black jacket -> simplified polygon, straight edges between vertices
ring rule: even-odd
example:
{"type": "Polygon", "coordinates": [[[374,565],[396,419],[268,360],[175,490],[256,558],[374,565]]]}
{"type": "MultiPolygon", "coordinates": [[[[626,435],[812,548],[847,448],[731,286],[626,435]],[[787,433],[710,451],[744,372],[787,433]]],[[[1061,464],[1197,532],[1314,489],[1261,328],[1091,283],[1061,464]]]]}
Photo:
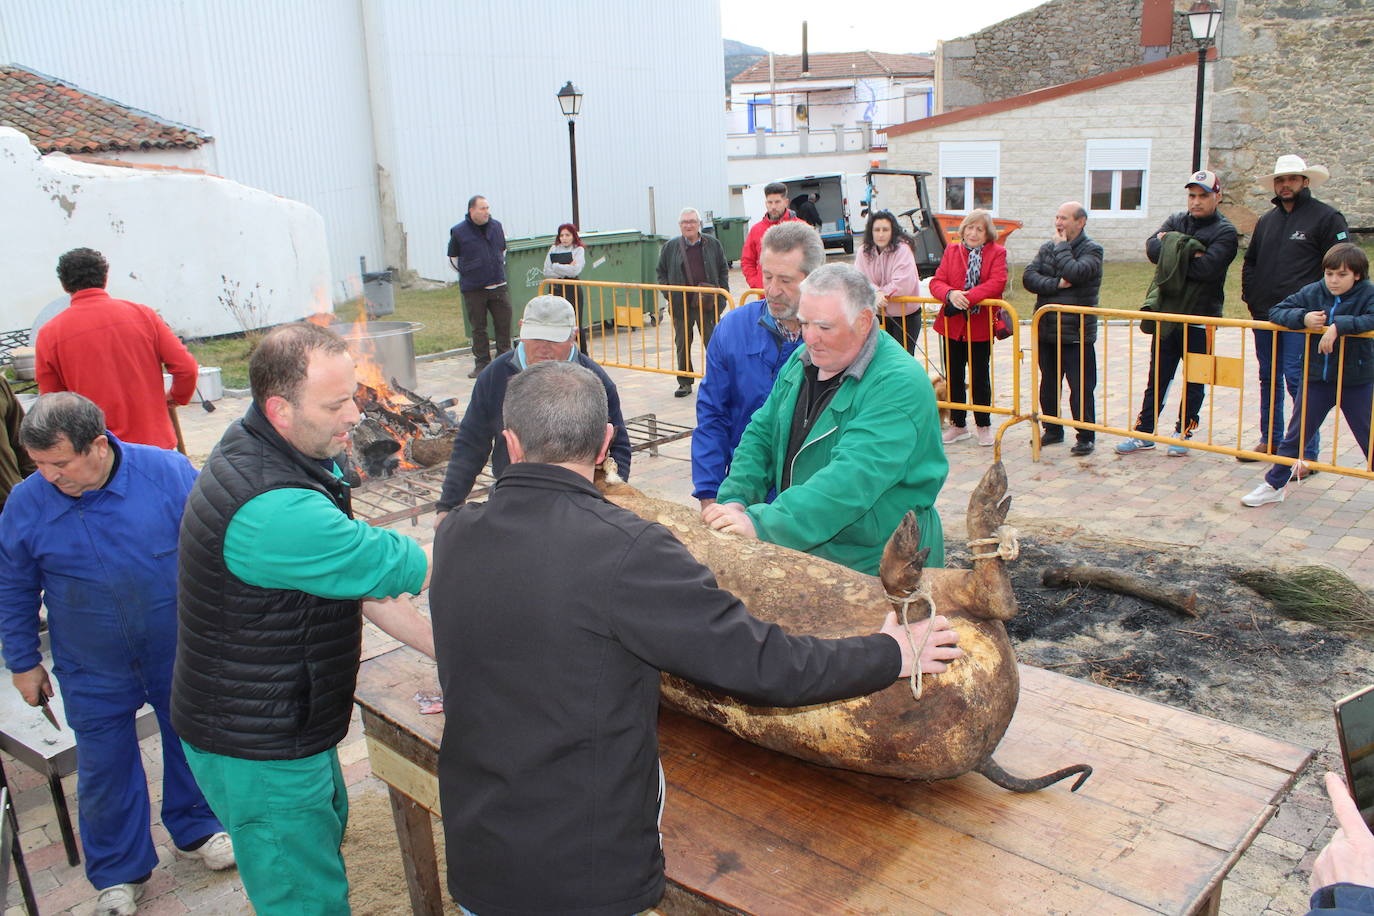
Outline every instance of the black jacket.
{"type": "Polygon", "coordinates": [[[451,891],[458,903],[483,916],[624,916],[653,906],[664,891],[664,866],[658,831],[660,805],[657,733],[660,669],[765,706],[803,705],[862,695],[891,685],[900,670],[900,648],[882,634],[838,640],[795,637],[752,617],[665,528],[607,502],[587,480],[561,467],[522,463],[509,466],[485,504],[466,504],[447,516],[436,533],[431,599],[440,681],[447,707],[438,771],[451,891]]]}
{"type": "Polygon", "coordinates": [[[342,740],[348,729],[361,647],[361,608],[359,600],[332,600],[293,590],[260,588],[246,583],[228,571],[223,558],[224,535],[236,511],[256,495],[277,488],[315,489],[329,497],[342,512],[352,517],[347,486],[284,441],[254,406],[243,419],[231,425],[206,462],[188,498],[179,535],[178,636],[172,690],[172,721],[179,736],[197,748],[217,754],[253,760],[297,759],[326,751],[342,740]]]}
{"type": "Polygon", "coordinates": [[[1197,294],[1195,315],[1221,317],[1224,303],[1224,287],[1228,268],[1237,253],[1238,237],[1234,225],[1218,211],[1203,219],[1195,219],[1186,210],[1170,215],[1147,240],[1146,253],[1151,263],[1158,263],[1161,243],[1157,233],[1175,231],[1193,237],[1202,243],[1206,249],[1202,256],[1193,260],[1188,272],[1188,280],[1202,285],[1197,294]]]}
{"type": "Polygon", "coordinates": [[[1297,194],[1291,213],[1282,207],[1280,197],[1273,198],[1274,208],[1263,215],[1256,225],[1242,264],[1241,296],[1255,320],[1268,320],[1269,309],[1307,284],[1323,279],[1322,258],[1332,245],[1348,239],[1346,220],[1339,211],[1311,196],[1310,190],[1304,188],[1297,194]]]}
{"type": "Polygon", "coordinates": [[[492,286],[506,282],[505,262],[507,245],[503,227],[499,221],[492,219],[480,227],[466,218],[451,228],[447,255],[458,260],[460,292],[492,286]]]}
{"type": "MultiPolygon", "coordinates": [[[[1049,304],[1072,305],[1094,307],[1098,305],[1103,266],[1103,248],[1081,232],[1072,242],[1049,241],[1043,244],[1023,272],[1023,287],[1037,295],[1035,310],[1049,304]],[[1065,278],[1073,285],[1061,289],[1058,282],[1065,278]]],[[[1059,321],[1044,321],[1038,329],[1039,340],[1048,343],[1059,341],[1072,345],[1080,342],[1080,318],[1083,342],[1090,344],[1096,342],[1098,323],[1097,316],[1076,316],[1059,314],[1059,321]]]]}
{"type": "MultiPolygon", "coordinates": [[[[512,350],[499,356],[479,375],[455,439],[437,507],[438,511],[447,511],[465,502],[478,476],[490,456],[493,476],[499,476],[511,462],[503,435],[503,403],[510,379],[519,372],[518,350],[512,350]]],[[[604,370],[587,355],[579,351],[576,358],[577,363],[595,373],[605,386],[608,405],[608,421],[616,428],[608,456],[615,461],[622,479],[628,481],[631,467],[631,447],[616,386],[604,370]]]]}

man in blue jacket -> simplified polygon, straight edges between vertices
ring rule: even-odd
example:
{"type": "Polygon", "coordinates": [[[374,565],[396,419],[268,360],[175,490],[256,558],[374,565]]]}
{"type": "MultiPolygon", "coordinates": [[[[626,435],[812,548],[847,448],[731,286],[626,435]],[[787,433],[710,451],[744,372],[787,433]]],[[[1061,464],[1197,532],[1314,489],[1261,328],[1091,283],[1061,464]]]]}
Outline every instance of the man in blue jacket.
{"type": "Polygon", "coordinates": [[[80,831],[88,880],[100,891],[95,912],[104,916],[131,915],[158,857],[150,832],[149,795],[135,728],[135,713],[146,702],[153,707],[161,730],[163,761],[162,821],[176,846],[217,870],[234,865],[233,847],[192,776],[169,716],[169,696],[176,645],[177,538],[184,503],[197,474],[181,453],[120,441],[106,430],[103,411],[81,395],[67,392],[42,395],[20,426],[20,439],[39,470],[14,488],[0,517],[0,637],[14,684],[29,705],[40,706],[54,691],[39,650],[39,603],[46,605],[55,673],[59,675],[66,717],[77,738],[80,831]]]}
{"type": "Polygon", "coordinates": [[[801,282],[824,263],[825,255],[819,235],[805,222],[782,222],[763,235],[760,262],[766,298],[744,304],[723,316],[707,348],[705,373],[698,391],[697,425],[692,438],[693,494],[703,509],[715,502],[719,486],[729,470],[730,460],[754,412],[764,403],[783,364],[801,344],[801,326],[797,317],[801,282]]]}
{"type": "Polygon", "coordinates": [[[466,219],[451,228],[448,255],[450,262],[459,275],[460,292],[471,337],[475,366],[468,377],[476,378],[492,359],[487,324],[489,312],[495,329],[498,356],[511,348],[511,326],[512,312],[505,269],[506,240],[501,222],[491,218],[488,200],[479,194],[469,199],[466,219]]]}

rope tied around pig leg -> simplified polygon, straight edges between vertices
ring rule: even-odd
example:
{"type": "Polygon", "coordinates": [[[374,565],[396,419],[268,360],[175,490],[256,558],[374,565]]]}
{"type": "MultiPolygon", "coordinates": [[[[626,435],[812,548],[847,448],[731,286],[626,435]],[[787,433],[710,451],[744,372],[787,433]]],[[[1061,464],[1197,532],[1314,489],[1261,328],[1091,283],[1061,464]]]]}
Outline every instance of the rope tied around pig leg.
{"type": "Polygon", "coordinates": [[[901,622],[914,658],[913,671],[909,678],[914,699],[920,701],[923,691],[921,661],[921,655],[929,639],[934,619],[937,612],[929,581],[922,583],[919,589],[903,597],[886,594],[887,599],[900,608],[901,622]],[[925,630],[918,647],[909,628],[909,606],[918,601],[924,601],[930,609],[925,630]]]}
{"type": "Polygon", "coordinates": [[[971,560],[993,559],[1000,558],[1007,561],[1015,560],[1019,554],[1019,533],[1014,527],[1004,524],[995,529],[992,537],[974,539],[966,542],[972,552],[971,560]],[[978,548],[996,545],[996,549],[986,552],[979,552],[978,548]]]}

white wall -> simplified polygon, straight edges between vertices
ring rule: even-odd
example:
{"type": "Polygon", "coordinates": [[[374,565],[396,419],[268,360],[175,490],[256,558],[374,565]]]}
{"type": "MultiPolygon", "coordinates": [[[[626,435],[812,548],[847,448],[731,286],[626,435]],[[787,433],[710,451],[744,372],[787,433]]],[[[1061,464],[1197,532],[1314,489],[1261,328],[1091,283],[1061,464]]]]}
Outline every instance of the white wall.
{"type": "MultiPolygon", "coordinates": [[[[1143,260],[1145,239],[1170,213],[1183,209],[1187,197],[1183,185],[1191,170],[1193,99],[1196,70],[1186,66],[1133,80],[963,121],[889,137],[888,165],[893,168],[922,169],[936,173],[927,182],[939,210],[939,145],[941,141],[1000,141],[999,217],[1023,220],[1026,226],[1008,239],[1009,258],[1024,265],[1053,233],[1053,213],[1064,200],[1085,200],[1085,140],[1092,138],[1146,138],[1152,141],[1145,207],[1137,216],[1091,216],[1085,231],[1103,246],[1108,259],[1143,260]]],[[[884,205],[896,210],[901,201],[885,200],[884,205]]]]}
{"type": "Polygon", "coordinates": [[[13,61],[211,134],[215,172],[309,204],[321,213],[327,226],[336,297],[356,273],[359,254],[375,269],[401,249],[400,234],[382,226],[385,219],[399,220],[411,266],[427,277],[453,279],[445,254],[448,228],[463,217],[467,197],[483,192],[511,237],[546,234],[570,217],[567,130],[554,95],[569,78],[587,95],[577,129],[583,227],[591,229],[649,228],[648,187],[656,187],[658,229],[674,229],[678,210],[687,205],[724,212],[728,200],[723,137],[720,128],[720,20],[718,0],[696,0],[666,5],[620,0],[568,4],[562,0],[511,0],[497,4],[443,0],[181,0],[177,3],[129,0],[94,6],[84,0],[8,0],[0,6],[0,28],[13,61]]]}
{"type": "Polygon", "coordinates": [[[598,0],[582,4],[533,0],[488,4],[412,0],[382,4],[369,2],[367,53],[391,90],[374,115],[394,136],[394,163],[387,167],[394,177],[397,206],[407,237],[411,266],[430,278],[453,278],[445,253],[449,228],[464,217],[467,198],[483,193],[509,238],[551,234],[571,213],[567,123],[554,96],[569,79],[585,94],[576,127],[582,228],[586,231],[650,228],[648,187],[655,187],[657,230],[675,235],[678,212],[687,205],[724,214],[728,199],[723,135],[720,126],[720,25],[717,1],[646,5],[642,0],[598,0]]]}
{"type": "Polygon", "coordinates": [[[381,239],[358,0],[236,0],[232,3],[192,0],[176,3],[130,0],[95,6],[83,0],[11,0],[0,6],[0,30],[7,32],[9,53],[15,62],[165,118],[193,126],[213,136],[211,170],[239,182],[308,203],[325,218],[336,280],[356,272],[359,254],[380,263],[381,239]]]}
{"type": "Polygon", "coordinates": [[[0,228],[0,251],[6,252],[6,294],[0,300],[0,331],[28,328],[42,308],[63,294],[54,272],[59,255],[77,246],[99,249],[112,265],[107,288],[114,297],[141,302],[157,309],[176,333],[193,338],[243,330],[220,301],[237,285],[240,302],[253,292],[261,306],[262,325],[292,320],[330,307],[328,254],[321,215],[305,205],[217,177],[160,170],[111,167],[77,161],[57,152],[43,158],[21,132],[0,126],[0,199],[5,202],[0,228]]]}

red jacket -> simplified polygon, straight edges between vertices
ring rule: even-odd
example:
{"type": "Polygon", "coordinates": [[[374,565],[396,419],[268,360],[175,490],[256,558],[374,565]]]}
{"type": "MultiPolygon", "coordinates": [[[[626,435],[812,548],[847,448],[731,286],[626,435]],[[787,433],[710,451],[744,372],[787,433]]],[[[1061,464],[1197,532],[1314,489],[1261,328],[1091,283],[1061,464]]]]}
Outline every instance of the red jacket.
{"type": "Polygon", "coordinates": [[[788,209],[782,218],[776,221],[770,220],[766,216],[751,227],[741,254],[741,265],[744,276],[750,288],[763,289],[762,273],[759,262],[761,250],[762,237],[768,229],[787,221],[800,221],[793,211],[788,209]]]}
{"type": "MultiPolygon", "coordinates": [[[[984,244],[979,284],[966,291],[971,307],[965,312],[946,305],[932,327],[936,333],[954,340],[986,341],[992,339],[991,328],[996,316],[996,308],[975,305],[986,299],[1001,298],[1005,291],[1008,278],[1005,247],[993,242],[984,244]]],[[[962,242],[955,241],[948,245],[938,268],[929,285],[931,296],[948,303],[948,294],[953,290],[963,290],[968,267],[968,251],[962,242]]]]}
{"type": "Polygon", "coordinates": [[[90,288],[71,294],[71,305],[41,327],[37,338],[35,372],[40,392],[73,391],[90,399],[104,410],[107,427],[122,441],[147,444],[169,449],[176,447],[176,437],[168,412],[168,400],[184,405],[190,401],[198,380],[198,364],[157,313],[147,306],[111,298],[104,289],[90,288]],[[164,393],[163,367],[174,376],[170,394],[164,393]]]}

